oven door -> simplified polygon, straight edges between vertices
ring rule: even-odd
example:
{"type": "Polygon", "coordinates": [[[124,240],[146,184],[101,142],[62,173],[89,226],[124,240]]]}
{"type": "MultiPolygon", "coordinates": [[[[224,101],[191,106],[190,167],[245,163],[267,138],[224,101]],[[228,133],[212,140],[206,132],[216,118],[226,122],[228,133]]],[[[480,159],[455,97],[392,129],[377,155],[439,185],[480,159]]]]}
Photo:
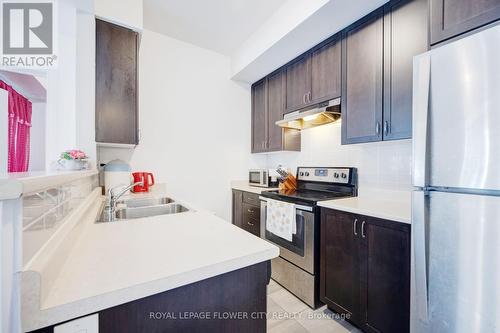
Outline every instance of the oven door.
{"type": "Polygon", "coordinates": [[[296,205],[296,215],[297,233],[294,234],[291,242],[273,234],[266,229],[267,209],[267,201],[261,197],[261,237],[276,245],[280,248],[280,256],[290,262],[312,274],[314,274],[314,248],[315,230],[314,226],[315,220],[315,215],[312,207],[296,205]]]}

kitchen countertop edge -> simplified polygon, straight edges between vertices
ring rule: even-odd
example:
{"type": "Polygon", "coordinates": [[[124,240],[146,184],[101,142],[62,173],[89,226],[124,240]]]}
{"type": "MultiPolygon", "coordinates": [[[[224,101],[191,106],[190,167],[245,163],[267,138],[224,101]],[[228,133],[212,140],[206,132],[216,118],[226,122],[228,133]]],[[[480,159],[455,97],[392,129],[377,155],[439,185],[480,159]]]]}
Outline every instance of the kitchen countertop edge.
{"type": "Polygon", "coordinates": [[[278,190],[278,188],[264,187],[250,186],[247,181],[243,181],[239,180],[237,181],[231,181],[231,189],[237,190],[245,192],[251,192],[249,193],[259,194],[259,195],[264,191],[278,190]]]}
{"type": "Polygon", "coordinates": [[[375,189],[370,190],[360,191],[359,195],[355,197],[340,199],[330,200],[318,202],[318,206],[347,212],[357,214],[408,224],[411,224],[411,190],[400,190],[394,191],[375,189]]]}

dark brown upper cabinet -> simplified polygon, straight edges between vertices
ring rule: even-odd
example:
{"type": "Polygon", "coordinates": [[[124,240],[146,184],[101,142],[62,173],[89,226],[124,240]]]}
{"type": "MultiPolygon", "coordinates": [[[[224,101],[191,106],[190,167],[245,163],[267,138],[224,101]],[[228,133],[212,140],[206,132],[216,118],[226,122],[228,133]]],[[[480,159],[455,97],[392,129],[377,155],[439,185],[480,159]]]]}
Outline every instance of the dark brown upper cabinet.
{"type": "Polygon", "coordinates": [[[320,268],[320,298],[331,309],[339,313],[349,315],[350,320],[366,332],[402,333],[409,332],[410,312],[410,225],[386,220],[329,209],[321,209],[320,268]]]}
{"type": "Polygon", "coordinates": [[[343,60],[342,83],[343,88],[342,97],[342,144],[378,141],[382,139],[383,90],[383,10],[379,9],[346,29],[343,41],[343,60]]]}
{"type": "Polygon", "coordinates": [[[291,129],[283,129],[275,124],[276,121],[283,119],[285,99],[285,72],[281,69],[252,85],[252,144],[251,153],[257,153],[279,151],[300,151],[300,131],[291,129]]]}
{"type": "Polygon", "coordinates": [[[314,104],[340,97],[341,95],[341,49],[340,34],[314,48],[311,54],[311,84],[309,102],[314,104]]]}
{"type": "Polygon", "coordinates": [[[291,112],[303,108],[309,104],[307,100],[310,90],[311,71],[310,67],[311,61],[310,53],[306,53],[291,63],[286,68],[286,113],[291,112]]]}
{"type": "Polygon", "coordinates": [[[134,145],[138,144],[137,84],[138,52],[138,35],[135,31],[100,20],[96,20],[96,97],[95,138],[97,143],[118,144],[127,144],[134,145]]]}
{"type": "Polygon", "coordinates": [[[268,107],[268,121],[267,126],[268,130],[267,151],[280,151],[283,147],[284,130],[275,124],[275,122],[283,119],[284,101],[285,96],[284,91],[285,85],[283,72],[281,71],[276,72],[276,73],[269,75],[267,79],[268,107]]]}
{"type": "Polygon", "coordinates": [[[267,121],[266,80],[264,79],[252,85],[252,147],[251,149],[252,153],[266,152],[267,132],[267,121]]]}
{"type": "Polygon", "coordinates": [[[343,42],[342,87],[342,143],[347,144],[411,138],[412,130],[412,103],[413,57],[428,50],[428,0],[402,0],[391,2],[357,22],[345,30],[343,42]]]}
{"type": "Polygon", "coordinates": [[[335,98],[339,97],[341,93],[341,48],[340,35],[335,35],[294,60],[286,66],[286,100],[285,111],[286,113],[294,111],[335,98]]]}
{"type": "Polygon", "coordinates": [[[430,17],[431,39],[431,44],[435,44],[475,29],[500,19],[500,1],[496,0],[430,0],[430,17]]]}
{"type": "Polygon", "coordinates": [[[406,1],[392,2],[385,7],[384,26],[384,96],[382,136],[384,140],[390,140],[411,138],[412,132],[412,102],[413,80],[413,57],[428,50],[428,0],[416,0],[406,1]]]}

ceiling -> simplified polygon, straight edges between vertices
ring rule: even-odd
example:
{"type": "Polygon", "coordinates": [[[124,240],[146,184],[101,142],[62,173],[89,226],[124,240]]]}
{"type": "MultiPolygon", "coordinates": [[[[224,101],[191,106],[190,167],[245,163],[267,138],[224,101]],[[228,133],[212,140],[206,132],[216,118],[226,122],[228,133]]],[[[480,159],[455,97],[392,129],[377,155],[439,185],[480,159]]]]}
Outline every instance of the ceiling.
{"type": "Polygon", "coordinates": [[[181,0],[144,0],[144,29],[155,31],[189,43],[221,53],[229,56],[282,5],[287,1],[284,0],[181,0]]]}

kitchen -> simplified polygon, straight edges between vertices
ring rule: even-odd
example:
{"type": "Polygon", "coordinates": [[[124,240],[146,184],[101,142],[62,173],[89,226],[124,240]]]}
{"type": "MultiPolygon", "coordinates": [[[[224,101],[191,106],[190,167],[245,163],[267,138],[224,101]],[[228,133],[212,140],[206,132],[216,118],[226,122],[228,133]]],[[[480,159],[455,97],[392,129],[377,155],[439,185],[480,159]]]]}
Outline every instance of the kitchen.
{"type": "Polygon", "coordinates": [[[261,1],[55,0],[54,52],[57,56],[57,68],[0,68],[1,107],[19,119],[17,124],[2,117],[1,159],[0,196],[2,262],[2,332],[155,332],[222,332],[499,332],[497,269],[500,252],[498,218],[498,114],[492,110],[497,103],[500,3],[495,0],[475,2],[465,0],[343,1],[261,1]],[[18,108],[11,111],[11,95],[34,111],[17,116],[18,108]],[[45,92],[37,99],[30,93],[34,87],[45,92]],[[18,140],[10,139],[13,130],[18,140]]]}

